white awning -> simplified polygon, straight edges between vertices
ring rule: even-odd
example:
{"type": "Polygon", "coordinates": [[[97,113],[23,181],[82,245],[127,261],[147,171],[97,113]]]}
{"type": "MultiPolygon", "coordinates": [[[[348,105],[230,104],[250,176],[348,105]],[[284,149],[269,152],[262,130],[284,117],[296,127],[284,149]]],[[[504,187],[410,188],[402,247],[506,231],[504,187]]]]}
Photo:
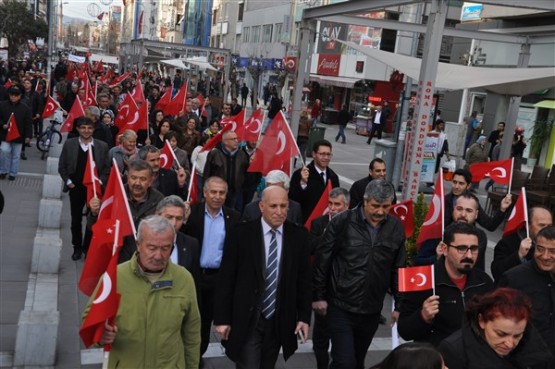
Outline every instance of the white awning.
{"type": "Polygon", "coordinates": [[[118,57],[114,56],[106,55],[95,54],[91,54],[89,58],[89,60],[93,62],[97,62],[101,60],[105,64],[111,64],[118,65],[119,61],[118,57]]]}
{"type": "Polygon", "coordinates": [[[181,69],[189,69],[189,67],[184,64],[182,59],[170,59],[168,60],[160,60],[160,63],[162,63],[181,69]]]}
{"type": "Polygon", "coordinates": [[[206,58],[201,57],[199,58],[192,58],[184,59],[183,62],[198,66],[200,70],[208,70],[217,71],[218,69],[212,66],[206,59],[206,58]]]}
{"type": "MultiPolygon", "coordinates": [[[[528,94],[538,90],[555,87],[555,67],[539,68],[501,68],[471,67],[462,65],[443,63],[439,62],[435,85],[437,90],[456,90],[482,87],[488,90],[499,94],[520,96],[528,94]]],[[[336,40],[374,59],[398,70],[413,79],[418,80],[420,75],[421,59],[404,55],[392,53],[357,45],[351,42],[336,40]]]]}
{"type": "Polygon", "coordinates": [[[312,81],[317,82],[321,85],[328,86],[334,86],[348,88],[353,88],[356,82],[360,81],[360,79],[351,78],[345,77],[339,77],[320,75],[314,74],[310,74],[309,80],[312,81]]]}
{"type": "Polygon", "coordinates": [[[555,109],[555,100],[544,100],[535,104],[534,103],[534,107],[550,109],[555,109]]]}

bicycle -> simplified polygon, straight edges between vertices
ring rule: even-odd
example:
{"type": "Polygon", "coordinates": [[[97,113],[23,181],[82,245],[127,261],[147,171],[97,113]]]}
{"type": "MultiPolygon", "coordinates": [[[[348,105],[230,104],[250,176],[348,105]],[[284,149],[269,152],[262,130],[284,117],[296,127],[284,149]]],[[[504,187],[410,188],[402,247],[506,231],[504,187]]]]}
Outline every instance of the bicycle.
{"type": "Polygon", "coordinates": [[[38,150],[42,152],[41,156],[41,160],[45,159],[57,135],[58,138],[58,144],[61,144],[62,140],[62,136],[60,132],[56,129],[56,125],[61,125],[61,123],[55,120],[51,120],[50,125],[44,132],[39,135],[36,142],[38,150]]]}

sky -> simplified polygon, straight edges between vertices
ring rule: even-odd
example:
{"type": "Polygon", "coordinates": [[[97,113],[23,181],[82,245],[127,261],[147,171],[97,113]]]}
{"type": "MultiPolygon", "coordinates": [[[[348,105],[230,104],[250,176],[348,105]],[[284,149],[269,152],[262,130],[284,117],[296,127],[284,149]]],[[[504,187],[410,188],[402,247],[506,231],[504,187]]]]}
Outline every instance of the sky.
{"type": "Polygon", "coordinates": [[[70,17],[79,18],[91,21],[97,20],[96,17],[91,17],[87,11],[88,6],[93,3],[99,6],[101,10],[107,12],[110,6],[116,5],[117,6],[123,6],[123,0],[112,0],[110,5],[103,5],[102,2],[107,3],[111,0],[105,0],[101,1],[97,0],[57,0],[59,1],[63,1],[63,15],[70,17]]]}

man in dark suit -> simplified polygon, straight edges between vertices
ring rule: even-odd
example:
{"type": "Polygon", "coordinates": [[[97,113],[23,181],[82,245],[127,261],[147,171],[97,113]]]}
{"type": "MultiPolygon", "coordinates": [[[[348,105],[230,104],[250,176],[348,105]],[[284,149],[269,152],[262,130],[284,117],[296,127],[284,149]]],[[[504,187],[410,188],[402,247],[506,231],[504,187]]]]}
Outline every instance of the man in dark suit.
{"type": "Polygon", "coordinates": [[[186,181],[188,173],[186,172],[185,168],[181,167],[176,172],[172,169],[165,169],[160,167],[160,150],[152,145],[147,145],[138,150],[138,157],[148,163],[152,169],[154,178],[151,187],[161,192],[165,196],[176,195],[185,200],[187,196],[187,190],[186,181]]]}
{"type": "Polygon", "coordinates": [[[282,187],[270,186],[263,191],[260,207],[263,218],[237,225],[227,239],[216,294],[216,301],[214,319],[216,331],[220,334],[228,357],[236,363],[238,369],[273,368],[282,347],[285,361],[293,354],[297,347],[296,334],[307,337],[310,318],[310,269],[307,231],[303,228],[286,221],[288,202],[287,193],[282,187]]]}
{"type": "Polygon", "coordinates": [[[180,232],[184,221],[188,205],[185,204],[182,199],[175,195],[170,195],[159,202],[155,214],[163,217],[169,220],[176,230],[176,238],[170,258],[174,263],[183,266],[192,273],[196,285],[200,275],[200,247],[197,239],[193,237],[180,232]]]}
{"type": "MultiPolygon", "coordinates": [[[[350,207],[351,209],[357,206],[362,202],[364,194],[366,187],[371,180],[378,179],[386,180],[386,164],[384,160],[380,158],[374,158],[369,165],[369,171],[368,176],[358,180],[353,183],[349,191],[351,198],[350,207]]],[[[393,205],[397,202],[396,196],[394,191],[393,205]]]]}
{"type": "Polygon", "coordinates": [[[201,356],[206,351],[210,340],[210,330],[213,318],[214,298],[214,291],[224,248],[224,242],[231,229],[240,219],[240,214],[234,210],[224,206],[227,192],[227,183],[219,177],[211,177],[205,180],[203,191],[205,202],[193,205],[190,213],[183,228],[184,233],[196,238],[201,246],[200,257],[200,266],[201,270],[200,283],[201,341],[201,356]]]}
{"type": "MultiPolygon", "coordinates": [[[[345,188],[338,187],[332,189],[329,195],[328,205],[329,213],[313,220],[310,227],[309,242],[311,255],[314,255],[317,247],[321,240],[327,226],[332,218],[336,215],[348,209],[349,209],[350,197],[349,193],[345,188]]],[[[312,337],[313,341],[313,349],[316,359],[318,369],[328,369],[329,365],[329,342],[330,338],[327,330],[326,317],[315,312],[312,337]]]]}
{"type": "MultiPolygon", "coordinates": [[[[283,188],[287,191],[289,190],[290,182],[288,175],[280,170],[272,170],[265,176],[266,188],[274,184],[283,188]]],[[[294,200],[290,200],[287,215],[287,220],[297,224],[303,225],[302,218],[302,212],[300,204],[294,200]]],[[[260,218],[261,214],[259,204],[261,199],[254,201],[245,206],[242,219],[245,221],[254,220],[260,218]]]]}
{"type": "Polygon", "coordinates": [[[387,101],[383,101],[383,107],[380,105],[376,106],[376,110],[372,119],[373,123],[372,126],[371,131],[368,136],[367,144],[370,144],[373,137],[376,133],[378,139],[382,139],[382,133],[387,123],[387,121],[391,112],[387,101]]]}
{"type": "Polygon", "coordinates": [[[332,188],[339,187],[339,179],[336,173],[328,167],[332,157],[332,146],[330,142],[326,140],[319,140],[314,143],[312,155],[314,160],[305,167],[299,169],[294,172],[292,176],[289,194],[289,198],[298,202],[301,204],[303,219],[304,224],[320,199],[329,179],[331,180],[332,188]]]}
{"type": "Polygon", "coordinates": [[[79,137],[68,139],[63,146],[59,161],[58,171],[64,183],[64,189],[69,191],[71,222],[72,243],[74,250],[72,257],[73,260],[79,260],[82,254],[83,238],[82,225],[83,209],[86,204],[87,196],[87,188],[83,185],[83,181],[87,159],[87,151],[92,148],[96,167],[101,181],[105,186],[110,170],[110,164],[107,144],[92,137],[94,129],[94,122],[88,118],[82,117],[75,120],[75,126],[79,134],[79,137]]]}

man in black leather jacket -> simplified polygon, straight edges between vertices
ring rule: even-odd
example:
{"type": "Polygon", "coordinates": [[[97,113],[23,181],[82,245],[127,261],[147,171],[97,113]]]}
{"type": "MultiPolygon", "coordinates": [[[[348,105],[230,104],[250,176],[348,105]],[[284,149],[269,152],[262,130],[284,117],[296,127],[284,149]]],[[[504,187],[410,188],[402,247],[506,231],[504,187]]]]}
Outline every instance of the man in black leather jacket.
{"type": "Polygon", "coordinates": [[[388,214],[393,200],[393,187],[384,180],[373,180],[366,188],[363,203],[357,208],[338,214],[331,220],[315,253],[315,264],[313,280],[313,308],[317,314],[327,315],[328,329],[332,343],[331,357],[332,361],[330,368],[363,369],[365,357],[378,325],[385,295],[389,287],[393,291],[397,291],[397,269],[405,264],[405,236],[402,224],[398,219],[388,214]]]}

